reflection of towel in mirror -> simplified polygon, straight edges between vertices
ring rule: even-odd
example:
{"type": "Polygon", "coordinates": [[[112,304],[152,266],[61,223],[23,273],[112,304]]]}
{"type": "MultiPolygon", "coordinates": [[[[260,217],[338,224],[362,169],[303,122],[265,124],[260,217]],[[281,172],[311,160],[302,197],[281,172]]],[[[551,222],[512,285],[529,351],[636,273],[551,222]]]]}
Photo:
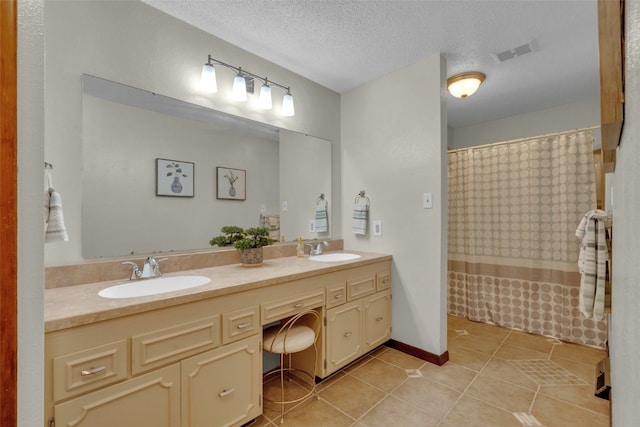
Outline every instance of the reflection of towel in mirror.
{"type": "Polygon", "coordinates": [[[355,234],[366,235],[368,228],[368,204],[356,204],[354,207],[353,213],[352,232],[355,234]]]}
{"type": "Polygon", "coordinates": [[[62,241],[68,241],[69,239],[64,223],[62,204],[62,200],[60,194],[50,187],[45,195],[45,209],[46,225],[45,242],[62,241]]]}
{"type": "Polygon", "coordinates": [[[279,214],[260,214],[259,226],[269,229],[270,238],[276,241],[280,241],[280,218],[279,214]]]}
{"type": "Polygon", "coordinates": [[[328,218],[327,207],[326,203],[322,203],[324,204],[316,205],[315,216],[315,232],[328,232],[328,218]]]}

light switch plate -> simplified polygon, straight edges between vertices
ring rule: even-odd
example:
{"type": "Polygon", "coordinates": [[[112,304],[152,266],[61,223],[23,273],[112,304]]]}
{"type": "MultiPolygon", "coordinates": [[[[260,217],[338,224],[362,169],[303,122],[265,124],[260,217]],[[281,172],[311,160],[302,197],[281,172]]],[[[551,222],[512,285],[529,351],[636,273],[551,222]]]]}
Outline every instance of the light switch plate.
{"type": "Polygon", "coordinates": [[[423,208],[426,209],[432,209],[433,207],[432,193],[430,192],[427,192],[423,193],[423,208]]]}
{"type": "Polygon", "coordinates": [[[316,227],[315,220],[309,220],[308,231],[310,232],[314,232],[316,231],[316,227]]]}
{"type": "Polygon", "coordinates": [[[373,235],[376,236],[382,236],[382,221],[380,220],[376,220],[374,221],[373,222],[373,235]]]}

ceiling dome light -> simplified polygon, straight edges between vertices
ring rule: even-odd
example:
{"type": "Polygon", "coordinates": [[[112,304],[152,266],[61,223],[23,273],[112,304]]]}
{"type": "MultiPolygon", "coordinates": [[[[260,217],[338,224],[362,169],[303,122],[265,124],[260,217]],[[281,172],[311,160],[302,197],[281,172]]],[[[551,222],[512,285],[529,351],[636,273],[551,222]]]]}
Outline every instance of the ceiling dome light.
{"type": "Polygon", "coordinates": [[[476,92],[480,85],[485,79],[485,74],[480,72],[467,72],[455,75],[447,79],[447,87],[450,93],[455,97],[464,99],[476,92]]]}

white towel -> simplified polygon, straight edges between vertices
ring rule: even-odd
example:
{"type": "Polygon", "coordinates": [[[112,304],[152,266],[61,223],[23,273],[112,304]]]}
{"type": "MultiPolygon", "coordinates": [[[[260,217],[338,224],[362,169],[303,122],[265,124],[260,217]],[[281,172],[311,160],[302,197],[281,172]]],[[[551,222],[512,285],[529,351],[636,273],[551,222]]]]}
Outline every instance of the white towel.
{"type": "Polygon", "coordinates": [[[323,203],[316,206],[315,215],[315,232],[328,232],[328,219],[327,204],[323,203]]]}
{"type": "Polygon", "coordinates": [[[69,239],[64,223],[62,204],[62,199],[59,193],[55,191],[51,186],[45,196],[45,205],[46,221],[46,225],[45,242],[62,241],[68,241],[69,239]]]}
{"type": "Polygon", "coordinates": [[[365,235],[367,234],[368,226],[368,204],[356,204],[354,207],[353,214],[352,231],[354,234],[365,235]]]}
{"type": "Polygon", "coordinates": [[[602,320],[604,316],[605,294],[605,288],[609,258],[609,252],[606,234],[606,229],[610,224],[610,218],[605,211],[593,210],[586,213],[576,231],[576,237],[582,240],[578,263],[581,276],[579,299],[579,308],[582,314],[588,318],[592,317],[596,320],[602,320]]]}

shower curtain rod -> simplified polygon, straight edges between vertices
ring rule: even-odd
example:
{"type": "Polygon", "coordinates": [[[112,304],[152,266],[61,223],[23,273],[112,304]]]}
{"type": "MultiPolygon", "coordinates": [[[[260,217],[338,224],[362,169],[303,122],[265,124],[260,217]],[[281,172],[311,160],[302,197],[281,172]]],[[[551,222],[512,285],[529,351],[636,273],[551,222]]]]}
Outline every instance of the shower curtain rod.
{"type": "Polygon", "coordinates": [[[464,150],[471,148],[484,148],[488,147],[508,144],[518,142],[522,142],[530,140],[554,136],[558,136],[570,133],[592,130],[601,128],[601,125],[594,125],[594,126],[579,128],[570,130],[539,135],[516,139],[508,140],[497,142],[461,148],[448,150],[447,153],[449,154],[464,150]]]}

